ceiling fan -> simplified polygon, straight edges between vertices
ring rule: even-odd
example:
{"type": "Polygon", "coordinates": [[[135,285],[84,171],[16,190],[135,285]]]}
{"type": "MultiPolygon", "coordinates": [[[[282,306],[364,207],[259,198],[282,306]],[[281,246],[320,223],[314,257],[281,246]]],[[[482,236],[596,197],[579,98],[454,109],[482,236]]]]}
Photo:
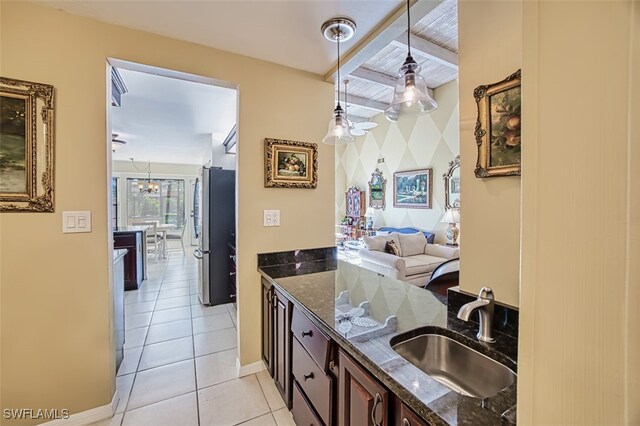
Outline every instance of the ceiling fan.
{"type": "MultiPolygon", "coordinates": [[[[362,136],[366,134],[370,130],[378,126],[378,123],[368,121],[360,122],[355,122],[348,120],[349,126],[352,135],[357,136],[362,136]]],[[[347,111],[348,106],[347,101],[347,87],[349,80],[345,78],[344,82],[345,86],[345,116],[348,118],[347,111]]]]}
{"type": "Polygon", "coordinates": [[[128,143],[124,140],[117,139],[119,135],[120,134],[114,133],[112,133],[112,152],[114,152],[121,147],[127,144],[128,143]]]}

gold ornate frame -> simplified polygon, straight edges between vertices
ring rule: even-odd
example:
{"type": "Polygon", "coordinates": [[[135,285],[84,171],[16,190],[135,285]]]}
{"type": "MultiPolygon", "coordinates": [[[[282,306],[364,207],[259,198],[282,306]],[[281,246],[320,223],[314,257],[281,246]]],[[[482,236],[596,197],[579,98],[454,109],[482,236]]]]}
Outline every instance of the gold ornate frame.
{"type": "Polygon", "coordinates": [[[460,155],[457,155],[453,160],[448,163],[449,167],[446,173],[443,174],[444,185],[445,189],[445,209],[457,208],[459,209],[461,205],[452,205],[450,200],[451,186],[452,177],[455,170],[460,168],[460,155]]]}
{"type": "Polygon", "coordinates": [[[264,146],[265,152],[265,187],[286,188],[300,188],[313,189],[317,188],[318,152],[317,144],[311,143],[266,138],[264,146]],[[283,176],[279,174],[278,163],[278,154],[281,152],[296,154],[304,154],[307,160],[305,167],[305,174],[301,176],[283,176]]]}
{"type": "Polygon", "coordinates": [[[477,122],[475,128],[475,137],[478,150],[478,156],[475,170],[475,176],[479,178],[498,176],[512,176],[521,174],[521,165],[517,164],[502,166],[490,166],[491,162],[490,156],[491,146],[491,122],[490,99],[493,95],[510,90],[521,85],[521,70],[520,69],[500,82],[488,85],[484,85],[477,87],[474,91],[474,97],[477,104],[478,114],[477,122]]]}
{"type": "Polygon", "coordinates": [[[25,168],[27,183],[25,193],[0,193],[0,212],[54,212],[54,145],[55,141],[54,104],[54,87],[50,85],[0,77],[0,95],[25,100],[26,113],[25,122],[26,129],[25,136],[26,159],[25,168]]]}
{"type": "Polygon", "coordinates": [[[387,180],[383,176],[382,172],[378,168],[371,174],[371,179],[368,183],[369,189],[369,207],[375,208],[379,208],[384,210],[386,206],[386,186],[387,180]],[[381,198],[377,200],[373,198],[373,192],[381,192],[381,198]]]}
{"type": "Polygon", "coordinates": [[[393,199],[394,207],[399,208],[411,208],[432,209],[433,177],[433,171],[432,167],[427,169],[418,169],[399,172],[395,172],[393,175],[393,185],[394,183],[393,199]],[[398,201],[398,177],[411,176],[413,175],[427,175],[427,179],[428,179],[426,191],[427,191],[425,203],[402,203],[398,201]]]}

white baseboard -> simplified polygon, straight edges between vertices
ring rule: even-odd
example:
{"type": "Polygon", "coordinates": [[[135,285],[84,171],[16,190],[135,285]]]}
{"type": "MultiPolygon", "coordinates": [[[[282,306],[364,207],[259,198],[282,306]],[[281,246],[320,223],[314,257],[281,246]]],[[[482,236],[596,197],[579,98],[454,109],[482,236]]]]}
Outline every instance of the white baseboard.
{"type": "Polygon", "coordinates": [[[115,412],[120,399],[117,390],[116,390],[111,402],[106,405],[98,407],[78,413],[72,414],[66,419],[58,419],[40,424],[43,426],[85,426],[103,420],[107,419],[113,416],[115,412]]]}
{"type": "Polygon", "coordinates": [[[236,360],[236,365],[238,372],[238,377],[242,377],[257,373],[261,371],[267,369],[263,361],[259,361],[254,363],[243,366],[240,363],[239,357],[236,360]]]}

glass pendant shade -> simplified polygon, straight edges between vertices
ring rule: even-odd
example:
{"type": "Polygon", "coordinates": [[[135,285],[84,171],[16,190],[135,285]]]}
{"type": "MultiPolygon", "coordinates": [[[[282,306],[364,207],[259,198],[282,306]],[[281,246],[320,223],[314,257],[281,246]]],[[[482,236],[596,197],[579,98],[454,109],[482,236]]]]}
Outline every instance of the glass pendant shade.
{"type": "Polygon", "coordinates": [[[407,115],[433,111],[438,107],[437,103],[429,96],[428,89],[425,79],[420,74],[421,66],[409,55],[400,69],[398,73],[398,78],[395,86],[393,99],[390,105],[385,111],[385,116],[391,121],[397,121],[401,114],[407,115]]]}
{"type": "Polygon", "coordinates": [[[327,135],[322,140],[323,143],[330,145],[336,145],[351,142],[355,139],[350,130],[349,124],[339,103],[334,110],[333,117],[329,123],[327,135]]]}

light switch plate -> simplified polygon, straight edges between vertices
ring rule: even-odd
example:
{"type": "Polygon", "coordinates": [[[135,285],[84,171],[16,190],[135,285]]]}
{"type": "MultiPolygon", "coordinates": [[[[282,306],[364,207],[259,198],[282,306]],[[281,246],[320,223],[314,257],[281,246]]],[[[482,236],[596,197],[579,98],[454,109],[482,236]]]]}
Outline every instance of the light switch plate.
{"type": "Polygon", "coordinates": [[[86,233],[91,232],[91,211],[62,211],[62,233],[86,233]]]}
{"type": "Polygon", "coordinates": [[[263,226],[267,227],[280,226],[280,210],[264,210],[263,221],[263,226]]]}

